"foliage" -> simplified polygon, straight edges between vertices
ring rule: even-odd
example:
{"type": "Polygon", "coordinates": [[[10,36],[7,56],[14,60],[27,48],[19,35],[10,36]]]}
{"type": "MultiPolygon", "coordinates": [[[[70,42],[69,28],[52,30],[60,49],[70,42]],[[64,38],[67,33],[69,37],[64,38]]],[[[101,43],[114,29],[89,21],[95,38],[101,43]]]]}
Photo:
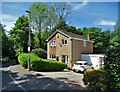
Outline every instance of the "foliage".
{"type": "Polygon", "coordinates": [[[91,91],[92,92],[99,92],[103,91],[104,87],[103,82],[103,78],[104,70],[96,70],[92,69],[88,69],[84,72],[84,76],[83,80],[85,85],[87,85],[87,90],[91,91]]]}
{"type": "MultiPolygon", "coordinates": [[[[39,58],[36,54],[31,53],[30,56],[31,60],[30,58],[30,66],[31,64],[30,68],[33,70],[38,71],[59,71],[64,69],[68,66],[67,65],[61,62],[50,60],[43,59],[39,58]]],[[[27,53],[23,53],[18,56],[18,60],[22,66],[27,67],[28,55],[27,53]]]]}
{"type": "MultiPolygon", "coordinates": [[[[29,54],[25,53],[21,53],[18,57],[18,60],[21,65],[25,67],[27,67],[28,58],[29,54]]],[[[36,54],[32,53],[30,53],[30,62],[34,62],[35,60],[39,60],[38,56],[36,54]]]]}
{"type": "MultiPolygon", "coordinates": [[[[2,36],[2,56],[4,59],[5,57],[9,57],[9,54],[10,54],[10,49],[9,48],[10,48],[10,43],[6,34],[5,34],[5,29],[4,29],[4,26],[0,23],[0,29],[1,29],[1,32],[0,32],[0,38],[2,36]]],[[[1,39],[1,38],[0,39],[1,39]]]]}
{"type": "Polygon", "coordinates": [[[117,47],[113,48],[111,48],[109,52],[108,50],[107,58],[105,60],[105,73],[106,71],[105,75],[106,79],[105,77],[106,90],[111,91],[109,90],[114,90],[115,92],[119,92],[120,90],[120,66],[119,68],[120,62],[120,46],[119,48],[117,47]]]}
{"type": "Polygon", "coordinates": [[[107,56],[105,60],[105,82],[106,90],[109,91],[113,90],[115,92],[119,92],[120,90],[120,66],[119,68],[120,62],[120,33],[119,35],[120,29],[114,29],[116,30],[111,33],[113,33],[117,34],[115,36],[111,38],[111,45],[108,52],[107,52],[106,56],[107,56]]]}
{"type": "Polygon", "coordinates": [[[31,25],[33,30],[35,30],[39,43],[40,48],[42,48],[42,44],[41,31],[44,29],[46,29],[46,26],[43,26],[47,24],[45,24],[45,20],[47,17],[47,5],[44,3],[39,2],[37,3],[33,3],[29,8],[30,12],[31,10],[30,17],[30,25],[31,25]]]}
{"type": "Polygon", "coordinates": [[[23,52],[27,52],[27,49],[28,45],[27,47],[28,41],[28,21],[27,17],[23,16],[22,16],[20,17],[19,17],[14,25],[15,25],[12,29],[11,31],[10,29],[10,37],[9,37],[12,43],[13,43],[13,47],[15,52],[15,56],[17,56],[21,53],[23,52]]]}
{"type": "Polygon", "coordinates": [[[9,62],[10,58],[8,57],[4,57],[6,58],[2,58],[1,62],[2,60],[2,63],[7,62],[9,62]]]}
{"type": "Polygon", "coordinates": [[[36,61],[31,63],[31,69],[37,71],[59,71],[63,70],[68,66],[65,64],[57,61],[49,60],[41,59],[40,61],[36,61]]]}
{"type": "Polygon", "coordinates": [[[32,53],[36,53],[34,54],[38,55],[38,57],[45,59],[47,59],[47,51],[44,51],[46,50],[39,48],[35,48],[37,49],[33,49],[32,52],[32,53]]]}

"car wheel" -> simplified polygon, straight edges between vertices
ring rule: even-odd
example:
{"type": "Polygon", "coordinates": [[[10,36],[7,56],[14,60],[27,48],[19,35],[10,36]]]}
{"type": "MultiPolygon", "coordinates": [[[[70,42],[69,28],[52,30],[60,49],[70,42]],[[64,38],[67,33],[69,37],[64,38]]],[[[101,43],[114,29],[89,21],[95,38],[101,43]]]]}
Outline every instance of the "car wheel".
{"type": "Polygon", "coordinates": [[[75,69],[72,70],[75,72],[75,69]]]}

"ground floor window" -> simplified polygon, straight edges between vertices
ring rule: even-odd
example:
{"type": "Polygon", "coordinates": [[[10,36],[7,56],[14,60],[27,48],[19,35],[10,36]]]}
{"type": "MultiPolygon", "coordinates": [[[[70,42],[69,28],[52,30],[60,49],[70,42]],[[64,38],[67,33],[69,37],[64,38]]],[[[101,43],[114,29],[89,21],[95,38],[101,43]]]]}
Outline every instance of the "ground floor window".
{"type": "Polygon", "coordinates": [[[55,60],[56,60],[56,55],[54,54],[50,54],[50,59],[55,60]]]}
{"type": "Polygon", "coordinates": [[[62,55],[62,62],[67,64],[68,62],[68,55],[62,55]]]}

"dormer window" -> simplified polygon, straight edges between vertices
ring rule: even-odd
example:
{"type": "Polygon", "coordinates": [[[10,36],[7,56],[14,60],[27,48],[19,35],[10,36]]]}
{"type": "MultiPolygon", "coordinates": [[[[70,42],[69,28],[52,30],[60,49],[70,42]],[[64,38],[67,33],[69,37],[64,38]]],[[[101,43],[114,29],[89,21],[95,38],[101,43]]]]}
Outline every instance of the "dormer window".
{"type": "Polygon", "coordinates": [[[50,42],[50,46],[56,46],[56,40],[51,40],[50,42]]]}
{"type": "Polygon", "coordinates": [[[67,40],[63,39],[62,38],[62,43],[63,45],[67,45],[67,40]]]}

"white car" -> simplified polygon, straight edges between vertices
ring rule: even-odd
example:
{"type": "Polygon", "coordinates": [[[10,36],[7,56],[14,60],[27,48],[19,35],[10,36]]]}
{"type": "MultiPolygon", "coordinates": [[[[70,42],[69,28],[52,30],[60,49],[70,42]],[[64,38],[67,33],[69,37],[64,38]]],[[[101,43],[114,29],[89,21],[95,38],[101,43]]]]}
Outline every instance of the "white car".
{"type": "Polygon", "coordinates": [[[89,68],[93,68],[92,64],[90,63],[87,62],[89,61],[76,61],[72,68],[73,71],[77,72],[81,71],[79,72],[84,72],[85,70],[89,68]]]}

